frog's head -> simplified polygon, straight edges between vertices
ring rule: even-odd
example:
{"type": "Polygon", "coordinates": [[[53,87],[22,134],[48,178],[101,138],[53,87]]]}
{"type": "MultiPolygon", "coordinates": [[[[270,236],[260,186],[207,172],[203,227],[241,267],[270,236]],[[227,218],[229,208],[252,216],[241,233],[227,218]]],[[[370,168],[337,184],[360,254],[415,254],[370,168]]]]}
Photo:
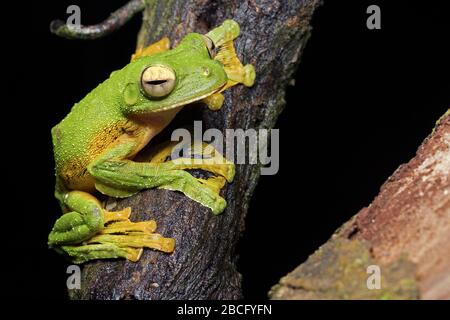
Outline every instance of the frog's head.
{"type": "Polygon", "coordinates": [[[145,57],[140,58],[132,62],[122,70],[125,81],[121,81],[122,85],[123,106],[125,113],[145,114],[163,111],[177,108],[202,99],[220,90],[227,82],[227,75],[221,63],[213,59],[211,53],[212,42],[205,36],[194,33],[187,34],[175,49],[145,57]]]}

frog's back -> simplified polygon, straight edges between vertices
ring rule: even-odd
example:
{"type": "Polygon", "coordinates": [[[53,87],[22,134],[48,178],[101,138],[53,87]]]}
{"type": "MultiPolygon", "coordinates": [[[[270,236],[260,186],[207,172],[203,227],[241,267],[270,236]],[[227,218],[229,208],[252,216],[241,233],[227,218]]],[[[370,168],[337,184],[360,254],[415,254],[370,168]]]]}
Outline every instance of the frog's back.
{"type": "MultiPolygon", "coordinates": [[[[88,175],[86,171],[87,165],[115,139],[115,132],[120,133],[121,127],[126,120],[122,115],[120,111],[120,97],[114,92],[121,92],[120,88],[115,88],[121,84],[116,82],[111,77],[93,90],[83,99],[78,103],[73,106],[70,112],[59,124],[52,128],[52,136],[56,169],[57,174],[69,185],[74,184],[80,184],[78,180],[86,179],[88,175]]],[[[87,184],[85,180],[82,184],[87,184]]]]}

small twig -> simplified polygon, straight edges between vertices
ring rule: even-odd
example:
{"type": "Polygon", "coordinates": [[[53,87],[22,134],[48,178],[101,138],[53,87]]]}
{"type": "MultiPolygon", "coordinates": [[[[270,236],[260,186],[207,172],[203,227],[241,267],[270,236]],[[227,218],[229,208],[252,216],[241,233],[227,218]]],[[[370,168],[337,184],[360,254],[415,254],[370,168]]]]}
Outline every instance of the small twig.
{"type": "Polygon", "coordinates": [[[53,20],[50,25],[51,32],[59,36],[70,39],[80,39],[87,40],[101,38],[119,29],[137,13],[143,10],[145,6],[145,0],[131,0],[125,5],[114,12],[105,20],[99,24],[87,26],[79,25],[80,26],[66,24],[63,20],[53,20]]]}

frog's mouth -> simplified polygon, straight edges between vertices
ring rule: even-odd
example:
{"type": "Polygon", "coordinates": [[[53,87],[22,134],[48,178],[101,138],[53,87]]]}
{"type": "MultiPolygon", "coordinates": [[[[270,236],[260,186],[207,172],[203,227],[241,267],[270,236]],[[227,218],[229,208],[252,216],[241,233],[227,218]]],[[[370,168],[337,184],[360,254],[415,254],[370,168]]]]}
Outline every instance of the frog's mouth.
{"type": "Polygon", "coordinates": [[[206,98],[216,93],[221,91],[226,85],[228,83],[224,83],[216,89],[213,90],[203,95],[199,96],[197,96],[194,98],[182,101],[167,106],[150,111],[148,112],[151,113],[157,113],[166,111],[179,108],[183,106],[191,104],[197,102],[206,98]]]}

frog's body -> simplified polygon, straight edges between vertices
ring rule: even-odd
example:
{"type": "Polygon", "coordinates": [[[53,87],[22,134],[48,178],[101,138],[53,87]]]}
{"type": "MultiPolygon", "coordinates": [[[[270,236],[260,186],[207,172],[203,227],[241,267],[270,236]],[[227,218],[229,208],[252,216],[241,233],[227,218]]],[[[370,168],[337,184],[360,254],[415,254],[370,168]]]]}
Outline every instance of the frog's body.
{"type": "Polygon", "coordinates": [[[144,128],[124,117],[117,108],[112,108],[118,103],[113,101],[118,97],[106,96],[109,101],[103,103],[104,91],[107,91],[114,79],[108,79],[72,108],[71,112],[57,125],[52,130],[52,135],[54,150],[56,169],[56,173],[62,180],[69,189],[85,191],[90,192],[94,191],[94,180],[87,171],[87,166],[103,151],[124,132],[133,130],[135,132],[142,131],[144,128]]]}
{"type": "Polygon", "coordinates": [[[211,59],[200,35],[191,34],[177,48],[165,53],[160,53],[150,56],[145,56],[121,69],[112,73],[109,79],[102,83],[72,108],[71,112],[52,131],[57,172],[67,184],[70,189],[93,191],[93,180],[87,171],[87,166],[102,152],[106,149],[123,134],[127,134],[140,141],[139,146],[143,147],[171,121],[180,108],[178,104],[199,100],[215,92],[225,85],[227,78],[225,72],[219,62],[211,59]],[[134,81],[133,76],[140,74],[146,66],[162,63],[168,65],[175,70],[178,79],[189,82],[182,88],[178,88],[177,94],[168,101],[152,100],[144,102],[150,107],[147,117],[140,117],[131,111],[127,113],[123,96],[127,84],[134,81]],[[206,70],[210,71],[206,81],[198,81],[198,76],[206,70]],[[157,105],[156,112],[151,109],[151,104],[157,105]],[[186,65],[185,61],[191,61],[190,65],[186,65]]]}
{"type": "Polygon", "coordinates": [[[112,73],[109,79],[102,83],[72,108],[71,112],[52,130],[57,179],[56,196],[68,212],[58,220],[49,236],[49,244],[70,255],[76,263],[99,258],[124,257],[134,261],[138,260],[144,246],[170,252],[174,249],[174,240],[154,234],[155,221],[133,223],[128,220],[129,209],[118,212],[109,212],[102,208],[99,202],[91,193],[98,191],[113,197],[126,197],[142,189],[156,187],[181,191],[189,197],[212,209],[213,213],[220,213],[225,208],[225,200],[221,198],[214,179],[203,180],[194,178],[182,169],[197,168],[207,170],[230,182],[234,176],[234,167],[231,163],[200,165],[177,164],[172,161],[162,162],[137,163],[132,161],[136,154],[150,142],[152,138],[167,126],[183,106],[202,99],[215,109],[220,108],[222,101],[220,91],[238,83],[253,84],[254,70],[250,65],[242,67],[233,50],[218,54],[215,59],[211,57],[211,42],[218,46],[232,42],[239,30],[235,22],[228,20],[222,26],[211,31],[206,37],[195,33],[188,34],[175,49],[167,51],[167,45],[159,43],[138,52],[133,61],[122,69],[112,73]]]}

